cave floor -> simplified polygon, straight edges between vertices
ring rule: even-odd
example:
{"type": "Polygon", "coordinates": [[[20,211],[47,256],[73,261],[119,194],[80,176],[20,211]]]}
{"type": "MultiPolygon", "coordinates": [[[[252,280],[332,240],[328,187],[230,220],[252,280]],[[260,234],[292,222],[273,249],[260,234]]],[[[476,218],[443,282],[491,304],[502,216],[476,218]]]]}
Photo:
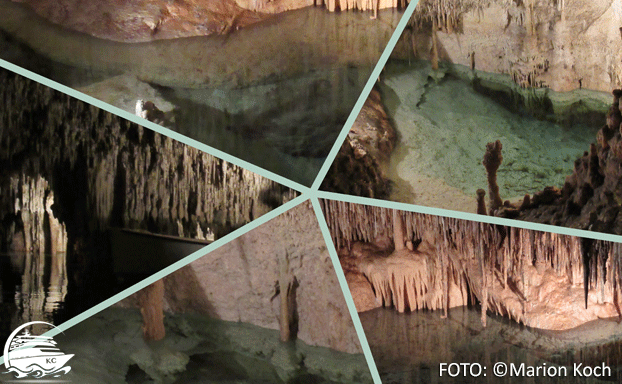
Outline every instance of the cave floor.
{"type": "Polygon", "coordinates": [[[117,307],[111,307],[81,322],[55,337],[63,352],[76,354],[70,362],[72,369],[69,379],[73,382],[88,383],[221,383],[333,383],[372,383],[371,376],[363,355],[338,352],[327,348],[309,346],[299,340],[283,343],[279,339],[279,331],[238,322],[227,322],[193,314],[165,315],[166,338],[156,342],[144,342],[142,335],[140,310],[117,307]]]}
{"type": "Polygon", "coordinates": [[[538,120],[527,112],[521,113],[511,111],[491,98],[475,91],[467,81],[444,73],[444,69],[434,75],[428,62],[388,62],[383,87],[387,109],[395,124],[399,139],[386,171],[395,186],[390,200],[470,212],[476,211],[476,189],[487,189],[486,171],[482,164],[486,143],[500,140],[503,146],[503,161],[497,174],[501,197],[512,201],[551,185],[561,187],[567,175],[572,173],[574,161],[588,149],[604,119],[592,126],[577,124],[565,126],[544,120],[538,120]]]}

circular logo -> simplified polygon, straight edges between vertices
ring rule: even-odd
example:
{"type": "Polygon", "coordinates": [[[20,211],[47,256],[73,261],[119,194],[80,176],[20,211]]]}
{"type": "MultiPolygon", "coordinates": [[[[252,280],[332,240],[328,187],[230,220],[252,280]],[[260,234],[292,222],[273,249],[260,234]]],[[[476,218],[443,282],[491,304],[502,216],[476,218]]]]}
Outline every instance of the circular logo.
{"type": "Polygon", "coordinates": [[[16,378],[32,377],[37,378],[48,376],[56,377],[68,373],[72,368],[64,365],[75,355],[65,354],[56,347],[56,343],[51,336],[33,335],[28,331],[27,327],[36,324],[44,324],[56,329],[56,327],[49,323],[40,321],[33,321],[24,324],[14,330],[8,338],[4,348],[4,364],[8,371],[14,373],[16,378]]]}

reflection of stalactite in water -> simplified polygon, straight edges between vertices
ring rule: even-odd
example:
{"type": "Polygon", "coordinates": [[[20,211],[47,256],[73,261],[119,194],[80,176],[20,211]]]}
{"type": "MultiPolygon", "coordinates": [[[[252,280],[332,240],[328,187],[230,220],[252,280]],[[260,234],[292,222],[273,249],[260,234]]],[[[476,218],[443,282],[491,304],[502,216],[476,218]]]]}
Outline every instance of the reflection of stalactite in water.
{"type": "Polygon", "coordinates": [[[366,11],[373,11],[372,19],[377,16],[377,11],[381,8],[405,8],[408,2],[404,0],[322,0],[321,4],[325,5],[326,9],[332,12],[337,11],[355,10],[366,11]]]}
{"type": "Polygon", "coordinates": [[[64,300],[67,293],[68,281],[66,261],[66,253],[62,252],[58,252],[53,254],[36,254],[28,251],[24,256],[25,261],[24,266],[19,293],[15,297],[15,303],[18,309],[19,317],[19,323],[23,323],[35,320],[39,320],[49,322],[53,322],[53,314],[59,307],[64,300]]]}
{"type": "Polygon", "coordinates": [[[389,258],[366,257],[358,261],[358,268],[369,280],[378,298],[387,306],[393,305],[399,311],[426,309],[445,309],[452,306],[466,304],[468,296],[477,298],[482,305],[482,320],[486,309],[537,327],[540,320],[529,318],[531,307],[537,305],[539,291],[546,283],[567,285],[568,289],[585,286],[593,315],[602,310],[610,316],[612,307],[619,308],[621,276],[620,245],[592,239],[582,247],[581,238],[511,227],[501,227],[488,224],[340,202],[323,200],[322,206],[334,244],[339,249],[349,249],[352,243],[359,241],[373,243],[387,233],[395,233],[396,216],[402,220],[405,228],[403,241],[428,244],[426,249],[420,247],[413,252],[396,250],[389,258]],[[584,270],[586,279],[583,283],[584,270]]]}

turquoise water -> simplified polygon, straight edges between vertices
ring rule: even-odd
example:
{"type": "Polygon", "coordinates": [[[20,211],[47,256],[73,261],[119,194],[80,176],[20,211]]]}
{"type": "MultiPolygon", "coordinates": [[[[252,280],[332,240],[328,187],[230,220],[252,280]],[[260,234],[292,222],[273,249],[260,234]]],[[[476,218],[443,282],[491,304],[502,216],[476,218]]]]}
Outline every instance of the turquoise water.
{"type": "Polygon", "coordinates": [[[363,354],[349,354],[322,347],[311,346],[299,340],[284,343],[279,340],[279,331],[239,322],[227,322],[192,313],[165,315],[166,338],[157,342],[144,342],[141,329],[142,321],[138,309],[111,307],[72,327],[55,338],[65,353],[74,353],[70,375],[72,382],[142,383],[245,384],[296,384],[369,383],[373,382],[363,354]]]}
{"type": "Polygon", "coordinates": [[[487,177],[482,161],[487,143],[500,140],[503,146],[503,161],[498,171],[498,181],[501,197],[507,199],[534,193],[549,185],[561,187],[567,175],[572,173],[574,161],[584,153],[595,140],[597,130],[604,124],[604,116],[591,122],[581,122],[563,125],[547,120],[539,120],[526,110],[509,104],[507,98],[502,99],[492,92],[488,95],[476,91],[469,81],[442,71],[434,74],[427,62],[390,62],[387,66],[383,86],[386,103],[399,135],[399,140],[395,152],[400,154],[391,164],[393,174],[419,192],[426,186],[417,184],[413,175],[419,174],[443,180],[447,184],[474,198],[476,190],[480,188],[487,189],[487,177]]]}

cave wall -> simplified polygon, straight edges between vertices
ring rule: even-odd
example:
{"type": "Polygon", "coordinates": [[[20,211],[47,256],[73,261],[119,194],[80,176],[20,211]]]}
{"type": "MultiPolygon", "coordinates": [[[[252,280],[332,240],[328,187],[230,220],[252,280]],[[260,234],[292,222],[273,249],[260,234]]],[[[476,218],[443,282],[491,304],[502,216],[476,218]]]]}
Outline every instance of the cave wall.
{"type": "Polygon", "coordinates": [[[611,0],[592,1],[588,0],[532,0],[519,2],[504,0],[483,1],[477,0],[446,1],[442,0],[420,1],[410,25],[393,57],[431,59],[433,25],[437,26],[438,59],[488,72],[509,74],[521,86],[546,86],[556,91],[566,91],[583,88],[606,92],[622,84],[622,65],[621,61],[622,41],[619,28],[622,23],[622,6],[619,1],[611,0]]]}
{"type": "Polygon", "coordinates": [[[0,159],[3,165],[2,212],[4,218],[21,214],[21,221],[42,228],[45,213],[75,225],[80,224],[96,229],[104,229],[110,226],[148,230],[168,234],[190,237],[213,230],[223,234],[273,209],[259,198],[273,191],[279,196],[280,186],[269,180],[80,101],[3,69],[0,74],[4,104],[0,130],[0,159]],[[83,208],[85,212],[72,212],[71,206],[83,208]]]}
{"type": "Polygon", "coordinates": [[[326,191],[375,198],[386,198],[390,192],[390,185],[388,179],[384,176],[382,165],[387,162],[397,140],[396,132],[388,116],[382,100],[382,95],[378,88],[374,87],[364,104],[322,183],[320,188],[326,191]]]}
{"type": "MultiPolygon", "coordinates": [[[[309,345],[322,346],[350,353],[360,353],[361,349],[327,249],[310,202],[306,202],[195,261],[165,278],[165,310],[175,312],[196,312],[229,321],[245,322],[271,329],[280,329],[280,299],[279,278],[294,282],[291,306],[295,314],[292,334],[309,345]],[[283,259],[288,260],[284,269],[283,259]]],[[[137,296],[133,295],[119,305],[136,305],[137,296]]]]}
{"type": "MultiPolygon", "coordinates": [[[[74,306],[78,313],[110,296],[114,278],[108,228],[126,228],[184,237],[205,238],[212,232],[219,237],[253,220],[294,196],[295,192],[267,179],[99,109],[47,87],[5,70],[0,70],[0,92],[4,106],[0,111],[0,198],[0,248],[3,252],[18,251],[39,255],[65,251],[70,280],[70,291],[76,297],[65,303],[65,309],[74,306]]],[[[31,265],[46,265],[42,262],[31,265]]]]}
{"type": "Polygon", "coordinates": [[[620,108],[620,98],[622,90],[613,90],[613,101],[610,105],[606,118],[600,123],[604,123],[596,135],[596,142],[586,149],[582,157],[575,160],[573,172],[567,176],[563,187],[550,186],[525,197],[523,201],[516,204],[507,204],[491,213],[496,216],[607,233],[622,234],[622,218],[620,214],[622,197],[621,173],[622,155],[622,136],[620,131],[622,119],[622,112],[620,108]]]}
{"type": "Polygon", "coordinates": [[[536,231],[380,208],[335,201],[323,200],[322,205],[333,240],[339,252],[341,261],[350,284],[360,292],[361,297],[354,297],[355,303],[368,307],[369,300],[355,275],[362,274],[370,281],[377,303],[393,307],[400,312],[428,309],[445,311],[451,307],[479,302],[482,309],[482,321],[485,325],[487,311],[506,316],[530,326],[547,329],[568,329],[595,319],[620,315],[621,258],[619,244],[536,231]]]}
{"type": "Polygon", "coordinates": [[[214,34],[228,34],[238,29],[251,25],[269,17],[270,15],[311,6],[323,7],[331,12],[351,10],[360,11],[374,11],[374,16],[378,9],[393,8],[405,8],[408,0],[215,0],[193,0],[175,1],[153,0],[136,0],[121,2],[110,0],[64,0],[60,1],[48,0],[9,0],[15,2],[24,3],[44,19],[68,29],[93,35],[101,38],[119,41],[146,41],[156,39],[167,39],[192,36],[202,36],[214,34]]]}

